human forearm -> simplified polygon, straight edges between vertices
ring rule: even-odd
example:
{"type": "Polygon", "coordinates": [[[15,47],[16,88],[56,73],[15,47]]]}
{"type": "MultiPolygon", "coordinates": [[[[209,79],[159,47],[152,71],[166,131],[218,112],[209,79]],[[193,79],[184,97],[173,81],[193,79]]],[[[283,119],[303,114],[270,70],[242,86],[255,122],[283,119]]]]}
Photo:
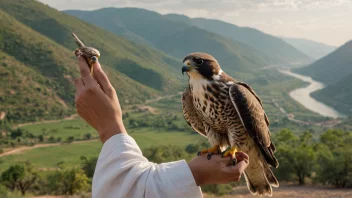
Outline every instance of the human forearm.
{"type": "Polygon", "coordinates": [[[157,164],[150,162],[145,158],[133,138],[126,134],[117,134],[106,141],[101,151],[97,164],[93,180],[92,193],[92,197],[151,197],[155,198],[160,197],[201,197],[201,193],[200,188],[196,185],[191,172],[187,164],[184,160],[169,163],[157,164]]]}

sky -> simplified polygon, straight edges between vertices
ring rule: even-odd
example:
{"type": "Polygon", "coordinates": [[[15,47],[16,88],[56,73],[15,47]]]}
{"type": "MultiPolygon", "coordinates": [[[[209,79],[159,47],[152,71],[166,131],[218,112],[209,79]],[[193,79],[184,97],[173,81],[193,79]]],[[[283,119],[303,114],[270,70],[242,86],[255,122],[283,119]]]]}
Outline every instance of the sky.
{"type": "Polygon", "coordinates": [[[92,10],[107,7],[137,7],[155,11],[164,14],[172,13],[183,14],[193,18],[198,17],[217,19],[241,26],[252,27],[272,35],[279,36],[310,39],[316,41],[335,46],[340,46],[352,39],[352,0],[38,0],[44,3],[59,10],[73,9],[86,10],[92,10]]]}

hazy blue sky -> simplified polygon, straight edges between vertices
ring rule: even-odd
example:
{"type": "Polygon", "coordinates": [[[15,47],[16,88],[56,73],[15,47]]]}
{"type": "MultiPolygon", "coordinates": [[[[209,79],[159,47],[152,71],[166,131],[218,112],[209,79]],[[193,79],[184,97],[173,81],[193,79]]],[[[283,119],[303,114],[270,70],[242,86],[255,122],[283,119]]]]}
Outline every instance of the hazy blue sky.
{"type": "Polygon", "coordinates": [[[156,11],[163,14],[168,13],[175,13],[184,14],[193,17],[201,17],[218,19],[241,26],[247,26],[256,28],[270,34],[281,36],[303,38],[310,39],[332,45],[339,46],[352,39],[352,0],[39,0],[59,10],[71,9],[91,10],[106,7],[138,7],[156,11]]]}

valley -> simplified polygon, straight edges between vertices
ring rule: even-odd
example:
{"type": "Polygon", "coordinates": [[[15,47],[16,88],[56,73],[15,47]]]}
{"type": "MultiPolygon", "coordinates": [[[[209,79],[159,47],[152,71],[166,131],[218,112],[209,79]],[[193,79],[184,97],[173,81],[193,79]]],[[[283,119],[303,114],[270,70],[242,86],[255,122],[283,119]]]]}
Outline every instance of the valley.
{"type": "Polygon", "coordinates": [[[289,93],[290,97],[294,99],[301,104],[306,108],[323,116],[334,118],[344,117],[345,115],[342,114],[338,112],[334,109],[311,97],[310,94],[322,89],[326,87],[325,86],[324,84],[313,80],[309,77],[294,73],[292,71],[288,70],[280,70],[279,68],[279,72],[288,75],[309,83],[310,84],[306,87],[293,90],[289,93]]]}

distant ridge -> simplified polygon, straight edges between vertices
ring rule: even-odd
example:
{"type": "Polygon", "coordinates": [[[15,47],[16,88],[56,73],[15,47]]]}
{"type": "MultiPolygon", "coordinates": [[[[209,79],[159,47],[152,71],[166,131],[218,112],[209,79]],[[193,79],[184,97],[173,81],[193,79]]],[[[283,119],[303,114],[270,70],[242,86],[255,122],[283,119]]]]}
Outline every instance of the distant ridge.
{"type": "Polygon", "coordinates": [[[327,87],[319,91],[313,93],[312,96],[335,108],[339,111],[347,115],[352,115],[352,51],[352,41],[350,41],[345,44],[333,52],[326,56],[318,60],[314,63],[306,67],[300,68],[295,70],[295,71],[304,75],[310,76],[314,79],[324,83],[328,86],[327,87]]]}
{"type": "Polygon", "coordinates": [[[310,76],[314,79],[327,84],[333,84],[344,78],[352,73],[352,41],[349,41],[331,53],[324,57],[316,61],[312,64],[308,66],[297,69],[295,71],[302,74],[310,76]]]}
{"type": "Polygon", "coordinates": [[[221,36],[182,22],[172,20],[168,17],[155,12],[137,8],[105,8],[97,10],[91,11],[68,10],[63,12],[77,17],[85,21],[96,25],[133,41],[148,45],[164,52],[179,59],[192,52],[201,51],[212,54],[219,62],[227,72],[250,72],[257,68],[263,67],[267,65],[278,63],[277,59],[271,57],[260,51],[255,49],[250,46],[221,36]]]}
{"type": "Polygon", "coordinates": [[[327,55],[337,49],[337,47],[318,42],[306,39],[281,37],[283,38],[282,39],[293,46],[300,51],[315,59],[319,59],[327,55]]]}
{"type": "Polygon", "coordinates": [[[241,27],[225,22],[219,20],[200,18],[190,18],[186,16],[182,15],[174,14],[165,15],[173,20],[177,21],[181,21],[188,24],[193,25],[206,30],[220,35],[227,38],[244,43],[256,49],[261,51],[271,57],[280,60],[284,63],[308,63],[313,60],[305,54],[296,49],[292,46],[281,39],[277,37],[264,33],[256,29],[252,28],[245,27],[241,27]]]}

